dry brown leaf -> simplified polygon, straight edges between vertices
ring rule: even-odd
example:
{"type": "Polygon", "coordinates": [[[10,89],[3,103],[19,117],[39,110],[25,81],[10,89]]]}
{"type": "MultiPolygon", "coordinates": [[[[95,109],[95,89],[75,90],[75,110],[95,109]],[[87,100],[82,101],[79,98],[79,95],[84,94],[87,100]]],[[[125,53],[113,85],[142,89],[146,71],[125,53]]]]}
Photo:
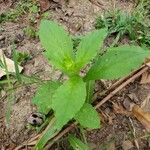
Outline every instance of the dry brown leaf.
{"type": "Polygon", "coordinates": [[[146,66],[150,67],[150,61],[146,63],[146,66]]]}
{"type": "Polygon", "coordinates": [[[107,150],[115,150],[116,148],[115,147],[115,143],[113,141],[107,148],[107,150]]]}
{"type": "Polygon", "coordinates": [[[145,61],[145,63],[149,63],[150,61],[150,57],[147,57],[145,61]]]}
{"type": "MultiPolygon", "coordinates": [[[[15,70],[14,61],[13,61],[5,56],[4,55],[6,62],[8,71],[14,73],[15,73],[15,70]]],[[[0,68],[0,78],[5,75],[6,75],[5,70],[6,69],[0,68]]],[[[0,61],[1,59],[3,63],[3,58],[2,51],[0,48],[0,61]]],[[[19,67],[19,71],[21,72],[23,68],[20,66],[19,67]]]]}
{"type": "Polygon", "coordinates": [[[142,103],[141,105],[141,109],[142,108],[144,112],[150,112],[150,94],[149,94],[142,103]]]}
{"type": "Polygon", "coordinates": [[[108,116],[108,123],[109,125],[113,125],[113,117],[112,116],[108,116]]]}
{"type": "Polygon", "coordinates": [[[41,12],[43,12],[47,11],[50,7],[50,1],[48,0],[39,0],[39,1],[41,12]]]}
{"type": "MultiPolygon", "coordinates": [[[[150,73],[148,69],[147,71],[143,73],[141,79],[140,83],[142,84],[146,84],[141,82],[145,82],[144,81],[147,83],[150,83],[150,81],[149,77],[150,79],[149,75],[150,77],[150,73]],[[146,82],[148,80],[149,82],[146,82]]],[[[143,64],[149,68],[150,68],[150,57],[148,57],[147,59],[146,57],[145,64],[143,64]]]]}
{"type": "Polygon", "coordinates": [[[141,79],[140,84],[143,84],[150,83],[150,74],[147,70],[147,72],[144,72],[142,75],[141,79]]]}
{"type": "Polygon", "coordinates": [[[138,105],[134,105],[133,109],[132,110],[132,114],[138,119],[148,132],[150,132],[150,112],[144,112],[142,108],[141,109],[138,105]]]}
{"type": "Polygon", "coordinates": [[[135,93],[131,93],[126,95],[130,98],[130,100],[134,102],[138,102],[139,101],[135,93]]]}
{"type": "Polygon", "coordinates": [[[123,150],[129,150],[134,148],[134,146],[131,141],[127,140],[123,142],[122,145],[123,150]]]}
{"type": "Polygon", "coordinates": [[[129,115],[129,112],[125,110],[121,104],[119,104],[113,103],[113,106],[114,112],[118,114],[129,115]]]}

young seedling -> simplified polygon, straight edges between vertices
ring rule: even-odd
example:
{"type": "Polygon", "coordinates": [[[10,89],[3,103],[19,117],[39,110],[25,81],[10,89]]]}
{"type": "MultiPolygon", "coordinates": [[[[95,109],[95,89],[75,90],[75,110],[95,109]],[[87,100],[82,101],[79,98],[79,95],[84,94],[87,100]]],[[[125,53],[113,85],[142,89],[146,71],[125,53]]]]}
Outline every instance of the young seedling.
{"type": "Polygon", "coordinates": [[[31,0],[22,0],[18,1],[14,9],[9,9],[9,10],[5,12],[0,14],[0,23],[8,21],[12,21],[14,22],[18,21],[19,18],[23,15],[28,14],[28,13],[33,15],[34,14],[38,12],[38,7],[36,3],[37,2],[35,2],[31,0]]]}
{"type": "Polygon", "coordinates": [[[106,53],[99,55],[103,42],[107,35],[106,29],[96,30],[82,37],[81,41],[78,46],[76,52],[73,52],[73,46],[72,41],[70,37],[61,26],[54,22],[46,20],[42,20],[40,25],[39,36],[42,45],[46,50],[44,54],[50,64],[53,64],[56,68],[60,69],[63,73],[67,75],[69,79],[63,83],[56,81],[50,81],[40,86],[34,98],[33,99],[33,103],[37,105],[39,112],[44,114],[48,114],[52,109],[54,113],[54,117],[48,126],[45,132],[36,145],[36,149],[41,150],[47,142],[50,139],[56,135],[70,120],[75,119],[81,126],[85,128],[89,128],[93,129],[100,128],[100,116],[91,104],[91,99],[90,101],[91,93],[88,91],[92,89],[90,85],[94,85],[94,81],[100,79],[117,79],[127,75],[132,71],[139,67],[144,61],[146,57],[150,55],[150,51],[145,50],[138,46],[134,46],[124,45],[120,47],[108,48],[106,53]],[[89,63],[91,63],[91,60],[94,60],[91,67],[84,77],[80,77],[80,70],[85,67],[89,63]]]}

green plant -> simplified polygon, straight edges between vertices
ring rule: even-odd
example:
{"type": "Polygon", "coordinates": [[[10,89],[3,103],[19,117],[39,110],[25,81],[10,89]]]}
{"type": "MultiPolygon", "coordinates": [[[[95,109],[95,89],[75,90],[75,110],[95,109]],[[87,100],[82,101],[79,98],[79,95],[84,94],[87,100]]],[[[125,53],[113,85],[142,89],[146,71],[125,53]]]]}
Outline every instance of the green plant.
{"type": "Polygon", "coordinates": [[[38,8],[36,3],[32,3],[34,2],[31,0],[22,0],[18,2],[17,3],[14,9],[11,9],[6,12],[2,13],[0,16],[0,23],[7,21],[14,21],[14,22],[18,20],[18,18],[25,14],[30,13],[36,13],[38,12],[38,8]]]}
{"type": "Polygon", "coordinates": [[[31,59],[31,57],[28,53],[24,52],[22,52],[16,51],[16,56],[17,54],[16,59],[16,61],[20,64],[30,59],[31,59]]]}
{"type": "Polygon", "coordinates": [[[44,12],[41,16],[42,19],[49,19],[51,16],[49,12],[44,12]]]}
{"type": "Polygon", "coordinates": [[[73,46],[73,50],[76,51],[78,46],[80,42],[82,37],[76,36],[78,37],[74,36],[76,37],[72,37],[73,46]]]}
{"type": "Polygon", "coordinates": [[[150,1],[146,0],[139,0],[139,2],[138,2],[136,7],[135,8],[132,13],[137,19],[137,21],[141,24],[141,28],[139,28],[138,37],[139,42],[143,45],[143,43],[145,47],[146,46],[150,47],[150,10],[149,12],[150,8],[150,1]]]}
{"type": "Polygon", "coordinates": [[[146,57],[150,55],[150,52],[147,50],[143,50],[142,47],[125,45],[120,47],[108,48],[106,53],[100,56],[98,56],[104,40],[107,34],[106,29],[96,30],[82,37],[81,41],[78,46],[76,53],[73,53],[73,48],[72,41],[69,35],[65,32],[63,28],[58,25],[54,22],[45,20],[42,20],[40,26],[39,34],[40,40],[43,46],[47,50],[44,54],[48,61],[61,70],[64,74],[68,75],[69,79],[63,83],[56,81],[52,81],[45,83],[39,87],[38,91],[33,100],[33,103],[37,105],[38,109],[41,113],[46,114],[52,110],[54,111],[54,117],[48,126],[46,131],[36,145],[36,149],[42,149],[49,139],[53,137],[61,130],[63,126],[67,124],[69,120],[75,119],[81,126],[94,129],[100,127],[100,119],[98,114],[91,104],[91,100],[89,100],[89,91],[94,88],[87,88],[89,83],[93,80],[102,79],[117,79],[126,75],[132,71],[140,66],[146,57]],[[90,69],[83,78],[79,74],[81,69],[87,65],[93,59],[96,58],[90,69]]]}
{"type": "Polygon", "coordinates": [[[27,37],[32,38],[36,38],[37,36],[35,27],[31,26],[26,26],[28,27],[24,28],[24,32],[27,37]]]}
{"type": "Polygon", "coordinates": [[[139,45],[143,45],[150,46],[150,32],[149,27],[145,19],[145,15],[140,11],[139,12],[139,8],[137,8],[131,13],[123,12],[119,10],[111,11],[105,13],[96,19],[95,28],[97,29],[105,27],[108,28],[108,35],[114,35],[115,39],[113,43],[112,42],[112,46],[116,45],[120,39],[127,35],[131,41],[137,42],[139,45]]]}
{"type": "Polygon", "coordinates": [[[150,10],[149,12],[150,8],[150,1],[146,0],[138,0],[136,8],[136,12],[137,10],[138,12],[141,16],[142,17],[145,19],[149,19],[150,19],[150,10]],[[145,18],[145,17],[146,17],[147,18],[145,18]]]}

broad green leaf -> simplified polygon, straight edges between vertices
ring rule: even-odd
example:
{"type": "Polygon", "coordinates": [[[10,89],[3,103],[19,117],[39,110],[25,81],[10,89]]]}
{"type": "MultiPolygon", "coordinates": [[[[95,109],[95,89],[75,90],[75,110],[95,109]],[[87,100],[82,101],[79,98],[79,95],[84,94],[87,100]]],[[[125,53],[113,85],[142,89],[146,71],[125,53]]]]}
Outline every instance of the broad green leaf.
{"type": "Polygon", "coordinates": [[[98,61],[93,65],[89,71],[84,79],[87,81],[87,80],[106,79],[117,79],[124,76],[128,75],[131,72],[139,67],[144,61],[146,57],[150,56],[150,51],[142,49],[141,47],[135,46],[124,45],[124,46],[117,47],[113,48],[109,48],[105,54],[103,56],[99,57],[98,61]]]}
{"type": "Polygon", "coordinates": [[[100,29],[102,30],[97,30],[88,34],[84,37],[82,39],[77,49],[76,59],[76,63],[79,70],[80,69],[85,65],[97,55],[99,50],[101,47],[107,34],[107,33],[106,29],[100,29]]]}
{"type": "Polygon", "coordinates": [[[81,109],[76,115],[74,118],[75,118],[77,122],[79,122],[83,127],[92,128],[90,129],[95,129],[100,128],[100,117],[98,113],[93,106],[87,103],[85,103],[81,109]]]}
{"type": "Polygon", "coordinates": [[[58,82],[54,82],[50,81],[50,82],[45,83],[40,86],[37,91],[35,97],[34,97],[32,102],[36,105],[37,105],[38,109],[38,111],[44,114],[46,114],[50,111],[51,107],[52,100],[52,96],[57,88],[62,84],[58,82]]]}
{"type": "Polygon", "coordinates": [[[48,60],[54,65],[60,69],[64,71],[68,70],[67,71],[74,65],[73,58],[73,48],[72,41],[68,34],[67,34],[63,28],[56,23],[51,21],[46,20],[42,20],[40,26],[39,34],[40,40],[43,46],[46,50],[45,55],[48,60]]]}
{"type": "Polygon", "coordinates": [[[73,150],[90,150],[89,146],[85,144],[79,139],[72,135],[69,135],[68,139],[71,146],[72,146],[73,150]]]}
{"type": "Polygon", "coordinates": [[[85,84],[80,77],[76,76],[74,77],[73,77],[67,81],[55,91],[55,94],[53,95],[52,102],[52,107],[55,113],[56,118],[57,122],[57,128],[60,128],[64,126],[68,121],[74,117],[76,113],[80,110],[84,103],[86,98],[86,86],[85,84]]]}

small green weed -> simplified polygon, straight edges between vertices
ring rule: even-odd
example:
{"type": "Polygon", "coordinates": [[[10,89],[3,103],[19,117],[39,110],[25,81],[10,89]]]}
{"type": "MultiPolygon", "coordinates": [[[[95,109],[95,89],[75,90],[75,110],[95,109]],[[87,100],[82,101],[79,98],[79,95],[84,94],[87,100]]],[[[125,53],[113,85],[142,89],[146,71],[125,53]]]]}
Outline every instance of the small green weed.
{"type": "Polygon", "coordinates": [[[24,28],[24,32],[27,37],[32,38],[36,38],[37,37],[37,33],[35,27],[31,26],[26,26],[28,27],[24,28]]]}
{"type": "Polygon", "coordinates": [[[127,35],[131,41],[132,42],[136,42],[140,45],[143,45],[150,46],[150,31],[149,27],[146,22],[142,15],[136,12],[140,12],[138,10],[134,11],[131,13],[123,12],[119,10],[115,10],[117,11],[111,11],[104,13],[105,14],[101,16],[96,19],[95,28],[97,29],[104,28],[104,27],[108,28],[108,35],[114,35],[115,37],[115,39],[113,43],[112,42],[112,46],[116,45],[120,39],[127,35]]]}
{"type": "Polygon", "coordinates": [[[150,19],[150,1],[148,0],[139,0],[137,3],[137,5],[136,10],[138,14],[141,14],[139,15],[145,19],[150,19]]]}
{"type": "Polygon", "coordinates": [[[78,46],[80,42],[82,37],[76,36],[78,37],[72,37],[73,46],[73,50],[76,51],[78,46]]]}
{"type": "MultiPolygon", "coordinates": [[[[93,91],[94,81],[100,79],[117,79],[126,75],[140,66],[144,61],[146,57],[150,55],[150,51],[145,50],[138,46],[132,46],[126,45],[107,49],[107,52],[99,56],[104,40],[107,35],[107,29],[96,30],[84,36],[82,36],[81,41],[77,45],[75,53],[73,49],[73,44],[70,36],[66,33],[64,29],[56,23],[51,21],[46,20],[42,20],[40,25],[39,36],[41,43],[46,50],[44,54],[48,61],[70,78],[62,84],[58,81],[49,81],[43,84],[39,87],[35,96],[33,99],[33,103],[37,105],[39,111],[45,115],[52,111],[54,112],[54,116],[47,127],[45,132],[39,140],[36,145],[37,150],[42,149],[48,141],[52,138],[72,119],[77,121],[81,126],[85,128],[89,128],[93,129],[100,128],[100,119],[99,115],[93,106],[91,105],[92,101],[91,94],[93,91]],[[84,77],[80,77],[80,70],[86,66],[87,64],[91,63],[91,60],[95,60],[91,67],[84,77]]],[[[79,143],[79,141],[71,137],[71,143],[75,140],[79,143]]]]}
{"type": "Polygon", "coordinates": [[[28,53],[16,51],[16,61],[17,61],[19,65],[24,62],[30,59],[31,59],[31,57],[28,53]]]}
{"type": "Polygon", "coordinates": [[[20,17],[25,14],[30,13],[36,13],[38,12],[38,8],[35,2],[34,4],[32,0],[22,0],[18,2],[14,9],[11,9],[6,12],[1,14],[0,17],[0,23],[8,21],[14,21],[12,22],[18,21],[19,17],[20,17]]]}

